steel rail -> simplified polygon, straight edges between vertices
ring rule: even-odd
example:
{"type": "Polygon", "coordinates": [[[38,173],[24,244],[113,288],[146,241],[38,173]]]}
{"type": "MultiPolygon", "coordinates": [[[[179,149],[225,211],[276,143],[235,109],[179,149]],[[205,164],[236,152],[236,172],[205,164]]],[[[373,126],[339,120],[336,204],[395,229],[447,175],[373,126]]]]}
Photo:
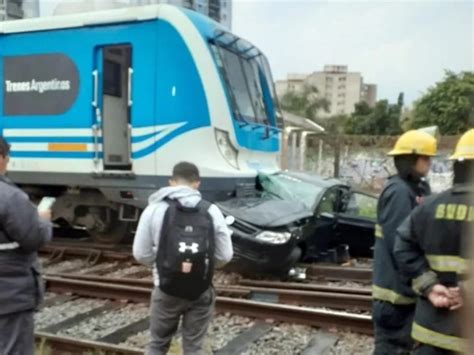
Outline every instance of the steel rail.
{"type": "Polygon", "coordinates": [[[371,295],[372,293],[371,289],[366,287],[362,288],[350,287],[345,287],[324,285],[313,283],[282,282],[280,281],[255,280],[249,279],[243,279],[238,282],[239,285],[246,286],[266,287],[273,288],[278,288],[300,290],[328,292],[346,293],[350,294],[371,295]]]}
{"type": "MultiPolygon", "coordinates": [[[[228,312],[251,317],[265,319],[271,318],[276,320],[300,324],[322,327],[327,327],[336,326],[342,328],[347,328],[355,332],[372,333],[372,328],[371,317],[367,315],[361,315],[302,307],[298,307],[285,304],[277,304],[225,297],[217,296],[216,308],[218,312],[228,312]]],[[[83,296],[120,300],[124,299],[139,302],[149,302],[151,295],[152,289],[148,287],[138,287],[70,279],[66,278],[50,277],[45,277],[47,289],[52,292],[61,293],[72,293],[83,296]]],[[[294,295],[286,297],[299,297],[294,295]]]]}
{"type": "MultiPolygon", "coordinates": [[[[338,288],[327,287],[321,291],[315,290],[300,290],[289,288],[281,288],[233,285],[215,285],[218,295],[243,297],[253,299],[266,299],[274,303],[313,306],[311,307],[324,307],[347,310],[346,309],[371,311],[372,307],[372,300],[370,294],[349,294],[347,289],[343,289],[344,292],[339,292],[338,288]]],[[[101,283],[152,289],[153,285],[153,280],[144,280],[111,278],[96,276],[65,274],[50,274],[49,277],[58,277],[73,280],[77,280],[101,283]]]]}
{"type": "Polygon", "coordinates": [[[42,332],[35,332],[35,337],[38,354],[86,354],[94,355],[92,354],[103,355],[139,355],[143,354],[143,350],[134,348],[124,347],[106,343],[86,340],[82,340],[70,337],[60,336],[54,334],[42,332]]]}
{"type": "Polygon", "coordinates": [[[322,277],[326,279],[342,281],[370,282],[371,282],[372,278],[372,269],[364,267],[351,267],[326,265],[312,264],[302,264],[306,269],[306,275],[311,278],[315,278],[322,277]]]}

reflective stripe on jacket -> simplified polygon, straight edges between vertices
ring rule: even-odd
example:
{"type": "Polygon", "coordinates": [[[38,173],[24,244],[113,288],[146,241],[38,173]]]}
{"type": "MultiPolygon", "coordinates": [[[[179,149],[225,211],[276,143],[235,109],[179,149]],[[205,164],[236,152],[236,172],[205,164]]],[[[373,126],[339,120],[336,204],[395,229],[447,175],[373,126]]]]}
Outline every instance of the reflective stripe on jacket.
{"type": "Polygon", "coordinates": [[[410,216],[398,229],[394,252],[401,272],[408,278],[412,280],[412,287],[419,295],[417,302],[413,332],[413,337],[420,342],[448,350],[457,351],[462,348],[462,344],[460,324],[460,314],[462,310],[451,310],[444,308],[435,308],[426,297],[432,286],[439,283],[448,287],[456,287],[465,277],[467,258],[464,246],[469,237],[469,229],[474,227],[474,211],[471,215],[468,211],[473,211],[474,186],[458,185],[438,195],[426,200],[424,204],[416,208],[410,216]]]}

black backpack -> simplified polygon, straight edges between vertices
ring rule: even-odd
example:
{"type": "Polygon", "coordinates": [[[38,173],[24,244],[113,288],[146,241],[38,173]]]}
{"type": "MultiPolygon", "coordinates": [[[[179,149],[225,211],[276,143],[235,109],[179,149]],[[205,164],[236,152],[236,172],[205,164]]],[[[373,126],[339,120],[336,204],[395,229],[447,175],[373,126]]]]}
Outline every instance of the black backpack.
{"type": "Polygon", "coordinates": [[[193,208],[182,206],[177,200],[165,199],[169,206],[164,216],[156,262],[159,278],[159,286],[162,291],[169,295],[190,300],[196,300],[211,286],[214,270],[215,231],[212,218],[208,211],[211,203],[202,200],[193,208]]]}

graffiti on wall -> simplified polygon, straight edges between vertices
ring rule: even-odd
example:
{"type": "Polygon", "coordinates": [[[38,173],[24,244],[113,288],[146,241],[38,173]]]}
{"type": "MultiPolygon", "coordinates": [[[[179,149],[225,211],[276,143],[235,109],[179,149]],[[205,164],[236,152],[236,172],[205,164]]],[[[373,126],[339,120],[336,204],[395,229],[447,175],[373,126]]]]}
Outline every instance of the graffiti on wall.
{"type": "MultiPolygon", "coordinates": [[[[360,188],[375,191],[381,191],[386,180],[389,176],[393,175],[396,171],[391,157],[386,156],[385,152],[378,150],[352,150],[346,149],[340,160],[340,179],[352,185],[360,188]]],[[[445,155],[441,152],[440,156],[433,159],[431,171],[428,178],[434,192],[439,192],[447,189],[450,185],[452,180],[451,163],[448,159],[448,151],[445,155]]],[[[322,155],[322,159],[319,163],[317,156],[314,152],[309,152],[306,163],[306,169],[317,173],[324,176],[334,176],[334,155],[322,155]]]]}

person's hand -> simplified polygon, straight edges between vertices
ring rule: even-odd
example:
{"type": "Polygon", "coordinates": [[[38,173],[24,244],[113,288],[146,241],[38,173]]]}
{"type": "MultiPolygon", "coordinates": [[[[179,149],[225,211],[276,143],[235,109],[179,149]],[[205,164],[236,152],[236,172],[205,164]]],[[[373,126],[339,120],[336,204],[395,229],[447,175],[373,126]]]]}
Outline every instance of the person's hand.
{"type": "Polygon", "coordinates": [[[49,221],[51,221],[52,217],[52,213],[50,209],[46,210],[37,211],[40,217],[49,221]]]}
{"type": "Polygon", "coordinates": [[[448,289],[451,294],[451,303],[450,310],[456,310],[461,308],[464,306],[464,302],[462,293],[460,287],[451,287],[453,288],[448,288],[448,289]]]}
{"type": "Polygon", "coordinates": [[[448,308],[452,306],[452,299],[455,298],[449,290],[448,288],[440,284],[435,284],[431,290],[428,295],[428,298],[433,305],[434,307],[441,308],[448,308]]]}

